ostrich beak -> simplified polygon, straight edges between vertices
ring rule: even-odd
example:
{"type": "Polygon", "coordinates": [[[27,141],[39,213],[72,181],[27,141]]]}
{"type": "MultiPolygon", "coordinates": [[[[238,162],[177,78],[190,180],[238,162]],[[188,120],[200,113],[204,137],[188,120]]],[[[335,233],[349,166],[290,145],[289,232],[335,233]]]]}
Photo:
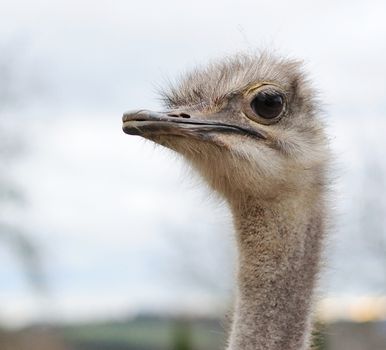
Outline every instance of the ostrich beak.
{"type": "Polygon", "coordinates": [[[234,122],[230,123],[223,118],[221,113],[211,116],[214,118],[192,116],[186,113],[173,111],[169,112],[157,112],[146,110],[137,110],[124,113],[122,118],[123,124],[122,130],[127,134],[134,135],[138,135],[151,138],[152,135],[205,136],[206,134],[215,132],[220,133],[232,133],[248,135],[265,140],[266,138],[262,131],[257,131],[246,125],[239,125],[234,122]]]}

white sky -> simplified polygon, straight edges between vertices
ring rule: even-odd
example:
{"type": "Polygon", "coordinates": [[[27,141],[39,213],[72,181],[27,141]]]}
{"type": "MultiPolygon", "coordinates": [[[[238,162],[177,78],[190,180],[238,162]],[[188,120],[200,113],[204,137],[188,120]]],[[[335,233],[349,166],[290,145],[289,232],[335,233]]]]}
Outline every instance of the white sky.
{"type": "MultiPolygon", "coordinates": [[[[154,88],[168,77],[174,79],[184,70],[213,58],[237,51],[266,48],[304,59],[316,85],[322,92],[339,167],[337,206],[341,213],[336,238],[331,245],[332,257],[325,289],[331,294],[367,293],[363,280],[353,278],[351,270],[379,271],[371,258],[361,263],[353,255],[362,253],[351,215],[362,179],[359,174],[368,150],[374,150],[377,161],[386,169],[382,151],[385,147],[386,5],[384,1],[203,1],[186,2],[178,1],[3,1],[0,7],[0,47],[6,47],[20,68],[17,73],[18,82],[27,90],[25,81],[32,80],[41,94],[5,116],[14,121],[26,146],[26,152],[10,171],[26,193],[29,205],[19,210],[9,208],[3,214],[26,229],[40,245],[58,318],[86,318],[95,315],[109,315],[113,312],[134,312],[141,309],[180,307],[189,304],[194,308],[206,306],[214,295],[229,295],[232,262],[226,261],[227,269],[219,271],[225,259],[215,248],[219,243],[225,251],[231,246],[229,213],[213,199],[207,199],[207,194],[171,154],[120,132],[120,117],[125,110],[141,107],[159,108],[154,88]],[[206,279],[221,275],[215,289],[208,292],[207,283],[181,278],[185,271],[204,267],[206,279]]],[[[0,318],[16,324],[40,315],[39,309],[24,282],[15,258],[6,247],[0,247],[3,261],[0,272],[0,318]]]]}

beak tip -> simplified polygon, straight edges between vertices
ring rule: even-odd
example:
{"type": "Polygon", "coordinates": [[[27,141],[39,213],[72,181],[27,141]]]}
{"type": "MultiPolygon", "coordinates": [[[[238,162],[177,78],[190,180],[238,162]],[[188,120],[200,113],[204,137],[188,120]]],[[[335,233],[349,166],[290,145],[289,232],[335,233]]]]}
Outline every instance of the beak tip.
{"type": "Polygon", "coordinates": [[[158,113],[153,112],[149,110],[143,109],[139,109],[137,110],[131,110],[123,113],[122,120],[124,122],[131,120],[134,120],[140,117],[145,119],[150,118],[154,115],[157,114],[158,116],[158,113]]]}

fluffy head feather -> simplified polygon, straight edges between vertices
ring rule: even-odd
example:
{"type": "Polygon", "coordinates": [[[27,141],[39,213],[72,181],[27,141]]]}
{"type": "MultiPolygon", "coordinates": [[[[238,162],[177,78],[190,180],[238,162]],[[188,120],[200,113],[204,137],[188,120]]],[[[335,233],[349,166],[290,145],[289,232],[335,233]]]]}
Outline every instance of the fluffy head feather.
{"type": "Polygon", "coordinates": [[[249,55],[237,55],[213,62],[205,67],[196,69],[184,75],[176,85],[170,87],[160,94],[167,110],[183,111],[199,118],[213,118],[225,116],[228,120],[237,122],[260,131],[266,135],[266,140],[256,139],[247,135],[212,133],[204,138],[166,136],[156,136],[153,140],[175,150],[185,156],[204,177],[214,189],[228,197],[252,191],[263,198],[272,198],[303,189],[320,188],[328,157],[327,142],[324,132],[324,128],[316,95],[305,75],[300,61],[279,58],[266,53],[259,56],[249,55]],[[243,109],[249,93],[254,87],[266,83],[279,88],[285,95],[286,107],[282,117],[277,122],[268,124],[249,117],[248,113],[243,109]]]}

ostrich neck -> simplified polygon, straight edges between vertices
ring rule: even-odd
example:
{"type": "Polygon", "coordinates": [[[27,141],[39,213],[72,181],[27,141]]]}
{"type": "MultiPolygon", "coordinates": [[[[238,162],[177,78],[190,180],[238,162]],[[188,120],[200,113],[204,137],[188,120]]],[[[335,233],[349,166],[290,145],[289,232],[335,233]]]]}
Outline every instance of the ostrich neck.
{"type": "Polygon", "coordinates": [[[322,201],[317,195],[313,197],[298,195],[298,197],[274,202],[264,202],[251,198],[231,204],[234,217],[238,247],[238,269],[236,303],[232,329],[227,350],[302,350],[308,348],[311,323],[310,311],[315,281],[318,270],[323,232],[323,208],[322,201]]]}

